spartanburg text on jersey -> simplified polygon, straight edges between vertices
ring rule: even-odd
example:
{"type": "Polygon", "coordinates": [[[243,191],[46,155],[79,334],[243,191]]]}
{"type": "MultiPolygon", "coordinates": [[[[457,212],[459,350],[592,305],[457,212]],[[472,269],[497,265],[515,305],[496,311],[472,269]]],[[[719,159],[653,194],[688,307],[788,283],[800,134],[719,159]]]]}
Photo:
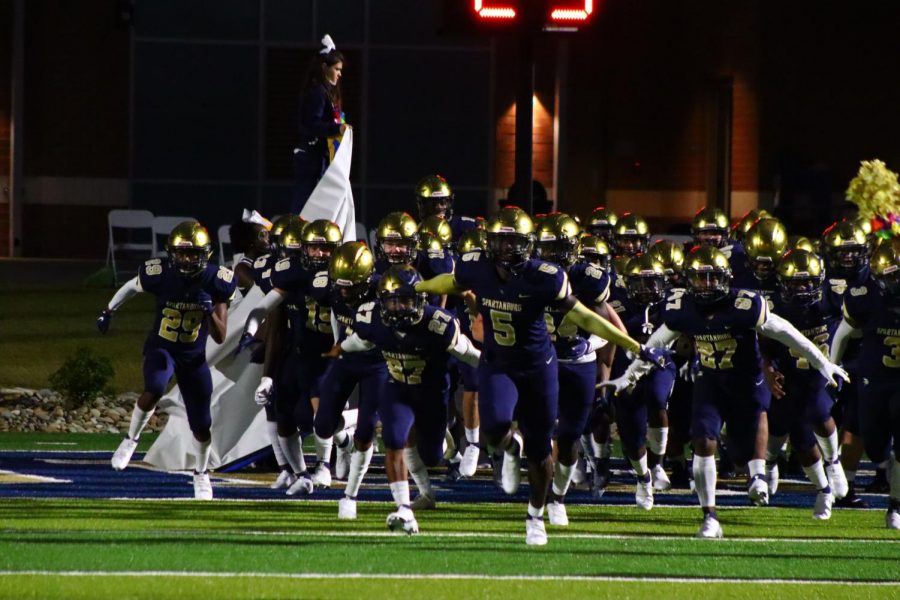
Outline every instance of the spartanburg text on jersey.
{"type": "Polygon", "coordinates": [[[152,259],[145,262],[139,273],[140,284],[143,291],[154,295],[156,304],[154,325],[147,339],[146,345],[165,349],[174,355],[195,355],[204,353],[208,334],[207,319],[200,300],[209,296],[213,304],[230,301],[236,290],[236,279],[230,269],[209,263],[202,272],[194,277],[187,277],[181,274],[164,259],[152,259]]]}
{"type": "Polygon", "coordinates": [[[455,278],[458,285],[475,293],[484,324],[484,338],[482,360],[494,366],[524,369],[552,360],[553,352],[544,315],[546,307],[567,297],[570,292],[568,278],[564,270],[552,264],[533,259],[526,262],[521,269],[506,281],[502,280],[493,262],[480,252],[471,252],[463,255],[456,267],[455,278]]]}
{"type": "Polygon", "coordinates": [[[844,296],[844,316],[853,327],[864,330],[860,351],[859,370],[862,376],[873,381],[883,382],[887,381],[900,383],[900,298],[886,296],[880,290],[874,280],[870,279],[864,285],[849,288],[844,296]]]}
{"type": "Polygon", "coordinates": [[[384,357],[392,382],[413,385],[443,385],[447,375],[448,349],[455,345],[459,334],[459,327],[453,315],[445,309],[429,305],[425,306],[423,318],[414,326],[401,330],[387,326],[381,319],[379,303],[369,302],[360,306],[357,312],[354,330],[360,338],[375,345],[384,357]]]}

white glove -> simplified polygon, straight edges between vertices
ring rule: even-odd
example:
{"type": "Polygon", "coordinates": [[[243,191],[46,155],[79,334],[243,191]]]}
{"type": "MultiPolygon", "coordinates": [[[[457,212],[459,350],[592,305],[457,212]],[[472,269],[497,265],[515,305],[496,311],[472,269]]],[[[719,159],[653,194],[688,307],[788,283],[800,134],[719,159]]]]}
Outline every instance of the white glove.
{"type": "Polygon", "coordinates": [[[846,383],[851,382],[848,373],[841,367],[829,361],[824,362],[816,368],[824,378],[828,381],[828,385],[838,388],[840,388],[840,383],[835,379],[835,375],[846,383]]]}
{"type": "Polygon", "coordinates": [[[678,374],[681,379],[687,382],[690,382],[694,380],[694,375],[691,361],[687,361],[686,363],[679,368],[678,374]]]}
{"type": "Polygon", "coordinates": [[[260,383],[255,391],[254,399],[256,403],[261,406],[265,406],[269,401],[273,385],[273,379],[264,375],[261,379],[260,383]]]}
{"type": "Polygon", "coordinates": [[[596,385],[596,388],[601,390],[605,388],[611,388],[613,392],[613,395],[619,395],[622,391],[631,392],[635,387],[638,380],[633,376],[631,372],[627,371],[618,378],[604,381],[596,385]]]}

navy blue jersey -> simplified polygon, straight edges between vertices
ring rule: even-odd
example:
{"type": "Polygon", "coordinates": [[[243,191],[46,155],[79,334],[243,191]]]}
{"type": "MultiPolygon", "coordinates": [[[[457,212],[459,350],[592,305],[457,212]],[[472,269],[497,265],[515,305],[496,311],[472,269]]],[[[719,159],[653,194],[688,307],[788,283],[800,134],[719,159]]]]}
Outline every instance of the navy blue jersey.
{"type": "Polygon", "coordinates": [[[874,382],[900,382],[900,299],[886,296],[882,293],[875,281],[871,278],[861,286],[850,287],[845,294],[843,311],[844,317],[850,325],[863,331],[859,360],[859,373],[874,382]]]}
{"type": "Polygon", "coordinates": [[[764,300],[754,292],[732,289],[724,299],[711,306],[698,305],[691,294],[679,289],[672,292],[666,300],[663,312],[663,321],[669,329],[694,336],[702,370],[716,372],[726,371],[750,376],[761,373],[761,357],[755,329],[767,319],[768,309],[764,300]]]}
{"type": "Polygon", "coordinates": [[[275,254],[266,254],[257,258],[253,263],[252,267],[255,284],[260,287],[261,291],[265,294],[272,290],[271,278],[272,270],[277,260],[275,254]]]}
{"type": "MultiPolygon", "coordinates": [[[[343,302],[339,299],[335,298],[332,304],[331,308],[338,326],[337,337],[337,343],[341,342],[354,333],[355,323],[358,307],[349,305],[343,302]]],[[[344,354],[340,356],[340,360],[375,362],[383,362],[381,353],[376,349],[366,352],[357,352],[344,354]]],[[[375,297],[375,289],[378,281],[373,280],[370,286],[370,290],[366,297],[360,304],[370,303],[375,297]]]]}
{"type": "Polygon", "coordinates": [[[360,306],[356,315],[354,331],[360,338],[375,345],[386,361],[392,382],[410,385],[443,385],[448,373],[448,360],[447,351],[456,344],[460,329],[453,315],[448,310],[426,304],[422,320],[414,326],[401,330],[387,326],[381,319],[379,303],[370,301],[360,306]]]}
{"type": "Polygon", "coordinates": [[[731,242],[719,249],[728,259],[732,274],[735,279],[742,280],[745,276],[753,277],[747,261],[747,255],[743,245],[741,242],[728,240],[731,242]]]}
{"type": "Polygon", "coordinates": [[[462,234],[468,231],[477,229],[478,223],[476,219],[469,217],[454,214],[449,221],[452,233],[452,239],[455,244],[458,241],[462,234]]]}
{"type": "MultiPolygon", "coordinates": [[[[626,291],[616,287],[610,295],[609,304],[621,319],[630,337],[644,344],[663,322],[663,302],[654,303],[648,306],[642,305],[629,298],[626,291]]],[[[617,347],[610,378],[616,378],[623,374],[631,361],[623,348],[617,347]]]]}
{"type": "Polygon", "coordinates": [[[299,257],[289,257],[276,262],[272,270],[270,281],[271,286],[287,292],[283,303],[289,334],[289,343],[296,350],[303,354],[318,356],[332,347],[334,340],[331,323],[330,297],[327,271],[315,272],[302,267],[299,257]]]}
{"type": "MultiPolygon", "coordinates": [[[[413,265],[423,279],[429,279],[441,274],[452,273],[454,269],[454,260],[451,253],[446,250],[441,249],[439,250],[420,250],[413,265]]],[[[428,303],[436,306],[440,305],[440,296],[435,294],[428,294],[428,303]]]]}
{"type": "MultiPolygon", "coordinates": [[[[546,325],[558,357],[562,361],[576,361],[590,354],[587,339],[591,335],[565,319],[565,314],[551,306],[547,307],[545,315],[546,325]]],[[[573,294],[584,304],[589,307],[597,306],[607,301],[610,295],[610,276],[602,270],[587,264],[580,263],[572,266],[569,270],[568,275],[573,294]]]]}
{"type": "Polygon", "coordinates": [[[457,265],[455,273],[456,282],[462,288],[471,290],[477,295],[479,310],[484,320],[484,344],[483,361],[500,367],[527,368],[552,359],[553,351],[544,315],[547,307],[568,296],[570,289],[568,278],[564,270],[552,264],[533,259],[526,262],[522,269],[505,280],[501,278],[493,262],[478,251],[464,254],[457,265]]]}
{"type": "Polygon", "coordinates": [[[139,279],[142,290],[155,296],[156,304],[154,324],[146,344],[180,355],[195,355],[204,353],[208,334],[207,320],[200,300],[207,295],[214,304],[231,300],[237,287],[234,273],[228,268],[209,263],[197,277],[184,277],[164,259],[152,259],[145,262],[139,273],[139,279]]]}
{"type": "MultiPolygon", "coordinates": [[[[829,343],[830,337],[833,332],[829,315],[829,308],[823,299],[810,306],[799,306],[783,301],[779,293],[773,297],[774,308],[773,312],[788,321],[813,343],[827,356],[829,351],[829,343]]],[[[780,343],[774,343],[767,347],[767,352],[777,363],[778,368],[790,381],[800,378],[825,379],[815,369],[810,367],[808,360],[796,351],[780,343]]]]}
{"type": "MultiPolygon", "coordinates": [[[[858,287],[864,285],[871,278],[868,264],[857,273],[856,277],[849,279],[842,277],[832,276],[826,267],[826,275],[823,287],[823,299],[829,310],[829,315],[832,322],[832,334],[838,325],[843,315],[844,293],[851,287],[858,287]]],[[[844,368],[851,372],[858,371],[861,339],[850,339],[842,360],[844,368]]]]}
{"type": "Polygon", "coordinates": [[[734,275],[731,283],[731,287],[755,292],[756,293],[766,299],[768,308],[771,312],[773,308],[773,298],[777,293],[777,280],[774,274],[769,278],[762,281],[757,278],[749,268],[734,275]]]}

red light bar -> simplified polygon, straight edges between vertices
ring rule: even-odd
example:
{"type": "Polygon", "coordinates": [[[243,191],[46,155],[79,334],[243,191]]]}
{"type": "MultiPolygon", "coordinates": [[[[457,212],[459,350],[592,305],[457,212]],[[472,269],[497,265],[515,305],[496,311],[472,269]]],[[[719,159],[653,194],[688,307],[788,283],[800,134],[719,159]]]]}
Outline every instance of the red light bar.
{"type": "Polygon", "coordinates": [[[509,6],[484,6],[484,0],[474,0],[474,9],[480,18],[485,19],[498,19],[509,20],[517,18],[515,9],[509,6]]]}
{"type": "Polygon", "coordinates": [[[593,11],[593,0],[584,0],[584,5],[583,9],[569,9],[557,8],[553,9],[550,16],[552,21],[586,21],[593,11]]]}

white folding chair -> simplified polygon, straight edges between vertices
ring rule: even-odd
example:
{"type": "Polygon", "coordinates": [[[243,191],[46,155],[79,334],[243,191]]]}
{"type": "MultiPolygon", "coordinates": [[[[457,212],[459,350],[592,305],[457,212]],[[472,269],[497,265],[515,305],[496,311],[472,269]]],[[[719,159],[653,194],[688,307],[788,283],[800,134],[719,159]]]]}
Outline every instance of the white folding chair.
{"type": "Polygon", "coordinates": [[[653,244],[660,240],[667,240],[683,245],[692,241],[693,239],[690,235],[678,234],[653,234],[650,239],[650,244],[653,244]]]}
{"type": "Polygon", "coordinates": [[[367,234],[367,230],[364,223],[356,221],[355,223],[356,241],[367,242],[368,235],[367,234]]]}
{"type": "Polygon", "coordinates": [[[160,246],[159,239],[160,236],[168,237],[172,230],[179,224],[186,221],[197,221],[195,217],[179,216],[158,216],[153,218],[153,257],[160,257],[165,255],[165,242],[160,246]]]}
{"type": "Polygon", "coordinates": [[[153,232],[153,222],[154,216],[152,212],[145,210],[114,209],[108,212],[108,242],[107,265],[111,264],[114,278],[114,284],[118,284],[117,271],[116,252],[145,252],[152,257],[154,247],[152,242],[153,232]],[[151,240],[144,242],[133,241],[130,234],[127,241],[117,243],[114,238],[114,229],[126,229],[134,231],[146,230],[151,240]]]}
{"type": "Polygon", "coordinates": [[[237,259],[233,253],[229,261],[226,257],[225,246],[227,245],[232,252],[234,250],[231,248],[230,225],[226,224],[220,226],[217,231],[217,235],[219,247],[219,252],[218,261],[221,266],[232,266],[237,259]]]}

